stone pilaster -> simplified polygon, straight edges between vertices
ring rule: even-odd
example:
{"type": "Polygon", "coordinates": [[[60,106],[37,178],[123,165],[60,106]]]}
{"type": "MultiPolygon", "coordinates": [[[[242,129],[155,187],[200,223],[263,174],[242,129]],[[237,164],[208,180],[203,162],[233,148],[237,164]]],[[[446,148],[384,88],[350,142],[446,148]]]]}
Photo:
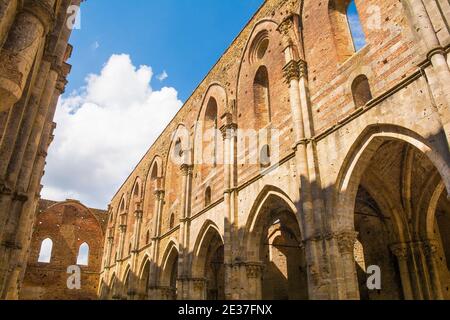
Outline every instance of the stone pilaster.
{"type": "Polygon", "coordinates": [[[432,240],[428,240],[423,242],[423,247],[427,263],[428,270],[432,285],[433,299],[438,300],[444,300],[444,296],[443,293],[438,264],[437,260],[439,259],[438,254],[438,245],[436,241],[432,240]]]}
{"type": "Polygon", "coordinates": [[[396,256],[398,263],[401,280],[403,292],[405,300],[414,300],[414,294],[412,288],[410,274],[409,266],[408,265],[408,261],[410,257],[410,249],[408,244],[404,243],[396,244],[390,247],[392,253],[396,256]]]}
{"type": "Polygon", "coordinates": [[[41,46],[44,36],[52,25],[54,19],[53,12],[53,7],[56,0],[25,0],[23,9],[17,15],[6,40],[0,53],[0,111],[8,110],[21,98],[24,88],[40,46],[41,46]]]}
{"type": "MultiPolygon", "coordinates": [[[[320,236],[326,231],[322,229],[323,224],[324,206],[320,187],[319,168],[317,162],[316,151],[310,140],[314,134],[308,90],[307,73],[307,65],[303,58],[302,48],[303,44],[297,35],[298,31],[298,16],[290,15],[279,25],[278,30],[282,36],[284,45],[285,66],[283,70],[285,80],[289,87],[289,99],[291,108],[295,146],[296,169],[299,175],[299,197],[295,201],[298,205],[298,211],[303,213],[303,239],[323,238],[320,236]]],[[[329,270],[328,254],[324,250],[325,246],[319,241],[307,241],[305,245],[305,252],[310,264],[308,275],[310,287],[310,298],[315,299],[324,299],[329,297],[329,289],[326,285],[328,274],[318,273],[325,279],[315,280],[313,274],[314,270],[329,270]]]]}
{"type": "Polygon", "coordinates": [[[357,239],[357,233],[353,231],[345,231],[336,235],[336,239],[339,247],[339,253],[340,251],[342,269],[344,274],[344,281],[345,283],[347,296],[346,299],[359,300],[359,289],[356,270],[355,264],[354,253],[355,244],[357,239]]]}
{"type": "Polygon", "coordinates": [[[0,0],[0,51],[5,41],[9,30],[14,21],[17,12],[19,8],[19,0],[0,0]]]}
{"type": "Polygon", "coordinates": [[[237,221],[236,222],[234,202],[236,195],[234,183],[235,147],[237,125],[233,122],[233,118],[232,114],[228,113],[223,118],[224,123],[220,130],[222,133],[224,149],[224,203],[225,207],[224,228],[224,254],[225,276],[225,297],[227,300],[231,300],[233,296],[233,290],[232,285],[234,276],[232,265],[238,244],[234,243],[238,237],[232,236],[235,234],[237,221]]]}

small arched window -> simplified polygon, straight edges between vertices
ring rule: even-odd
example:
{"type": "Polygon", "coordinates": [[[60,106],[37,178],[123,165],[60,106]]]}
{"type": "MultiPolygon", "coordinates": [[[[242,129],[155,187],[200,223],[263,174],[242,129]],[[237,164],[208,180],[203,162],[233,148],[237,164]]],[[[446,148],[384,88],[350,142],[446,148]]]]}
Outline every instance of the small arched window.
{"type": "Polygon", "coordinates": [[[206,189],[205,194],[205,207],[209,207],[207,206],[211,205],[212,197],[211,187],[208,186],[206,189]]]}
{"type": "Polygon", "coordinates": [[[52,254],[53,242],[50,238],[46,238],[48,239],[43,240],[41,244],[40,252],[38,260],[39,263],[50,263],[51,261],[52,254]]]}
{"type": "Polygon", "coordinates": [[[172,229],[174,228],[175,222],[175,215],[173,212],[170,217],[169,224],[169,228],[172,229]]]}
{"type": "Polygon", "coordinates": [[[271,159],[270,149],[269,145],[265,145],[261,148],[260,153],[260,165],[262,168],[266,168],[270,166],[271,162],[270,157],[271,159]]]}
{"type": "Polygon", "coordinates": [[[370,85],[368,79],[365,75],[359,75],[359,76],[355,78],[352,84],[352,93],[354,101],[356,108],[359,108],[365,106],[373,97],[371,92],[370,85]]]}
{"type": "Polygon", "coordinates": [[[217,162],[217,152],[218,136],[217,132],[218,126],[218,107],[216,99],[210,98],[206,108],[204,119],[203,130],[203,138],[202,136],[203,144],[202,148],[203,156],[203,164],[209,165],[216,166],[217,162]]]}
{"type": "Polygon", "coordinates": [[[83,243],[79,248],[79,250],[77,260],[77,265],[86,266],[88,266],[89,262],[89,246],[87,243],[83,243]]]}
{"type": "Polygon", "coordinates": [[[264,128],[270,123],[271,119],[270,109],[269,86],[269,81],[267,68],[265,66],[261,66],[258,70],[255,76],[253,87],[254,99],[254,109],[256,125],[257,130],[264,128]]]}

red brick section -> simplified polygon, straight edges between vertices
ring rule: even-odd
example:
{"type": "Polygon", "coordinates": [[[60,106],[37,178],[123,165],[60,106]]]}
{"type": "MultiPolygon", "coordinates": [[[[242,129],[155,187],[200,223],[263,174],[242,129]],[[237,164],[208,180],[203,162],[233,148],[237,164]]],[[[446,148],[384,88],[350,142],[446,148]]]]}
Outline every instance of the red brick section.
{"type": "Polygon", "coordinates": [[[97,292],[103,247],[104,232],[107,221],[107,212],[100,210],[90,209],[78,202],[72,200],[60,203],[46,200],[40,200],[30,250],[30,254],[25,277],[21,292],[20,299],[33,300],[89,300],[97,298],[97,292]],[[81,290],[68,290],[67,285],[67,279],[71,275],[67,273],[67,268],[72,265],[76,265],[79,248],[85,241],[89,246],[89,261],[88,266],[81,266],[81,290]],[[53,246],[51,260],[49,264],[38,262],[42,241],[49,238],[53,241],[53,246]]]}

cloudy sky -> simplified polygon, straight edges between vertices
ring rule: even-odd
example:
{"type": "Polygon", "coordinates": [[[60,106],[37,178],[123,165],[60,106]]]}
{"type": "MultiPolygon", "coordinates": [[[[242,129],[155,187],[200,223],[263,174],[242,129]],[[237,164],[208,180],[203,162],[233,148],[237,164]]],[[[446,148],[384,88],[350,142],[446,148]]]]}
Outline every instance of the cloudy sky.
{"type": "Polygon", "coordinates": [[[81,29],[74,31],[70,42],[75,46],[70,62],[73,66],[66,92],[60,100],[55,118],[57,124],[56,137],[50,149],[43,184],[42,197],[54,200],[77,199],[91,207],[106,208],[111,198],[151,145],[209,70],[263,1],[259,0],[231,0],[223,1],[201,0],[163,0],[158,1],[136,0],[129,1],[117,0],[96,0],[83,3],[81,13],[81,29]]]}

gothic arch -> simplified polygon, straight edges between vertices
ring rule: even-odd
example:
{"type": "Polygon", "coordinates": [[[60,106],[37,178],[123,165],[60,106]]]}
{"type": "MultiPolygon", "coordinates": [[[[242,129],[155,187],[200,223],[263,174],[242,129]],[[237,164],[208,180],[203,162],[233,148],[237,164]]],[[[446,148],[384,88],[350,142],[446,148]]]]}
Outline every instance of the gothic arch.
{"type": "Polygon", "coordinates": [[[206,251],[209,244],[214,235],[217,235],[222,243],[224,243],[223,238],[218,227],[214,222],[210,220],[206,220],[201,228],[194,246],[193,254],[192,271],[194,276],[200,276],[202,272],[203,265],[205,261],[206,251]]]}
{"type": "Polygon", "coordinates": [[[167,246],[162,261],[160,269],[160,274],[159,281],[161,287],[171,290],[171,297],[175,300],[177,293],[176,294],[177,287],[178,262],[179,252],[176,244],[172,239],[167,246]]]}
{"type": "Polygon", "coordinates": [[[438,171],[444,182],[448,191],[450,191],[450,170],[447,164],[448,160],[438,152],[431,148],[424,138],[413,132],[405,128],[393,125],[384,124],[370,125],[360,136],[353,145],[344,161],[337,178],[334,198],[336,210],[332,211],[336,216],[335,222],[339,221],[338,230],[353,230],[353,215],[354,201],[361,177],[374,154],[383,143],[388,140],[395,140],[405,142],[413,146],[420,151],[425,154],[438,171]]]}
{"type": "Polygon", "coordinates": [[[261,264],[262,275],[261,279],[260,292],[255,292],[257,297],[261,297],[265,300],[290,300],[306,300],[309,296],[306,256],[300,224],[297,215],[297,210],[295,205],[286,194],[279,189],[272,186],[266,186],[257,198],[248,218],[243,242],[245,257],[249,263],[261,264]]]}
{"type": "MultiPolygon", "coordinates": [[[[285,193],[280,189],[274,186],[270,185],[266,185],[260,193],[255,200],[253,205],[250,211],[245,228],[245,231],[242,252],[244,256],[247,255],[245,251],[249,248],[255,248],[257,241],[254,234],[256,229],[258,226],[258,221],[261,217],[261,214],[263,207],[271,197],[275,197],[281,200],[285,208],[279,208],[281,209],[285,209],[293,213],[298,223],[298,225],[301,234],[303,234],[301,222],[298,219],[298,211],[295,205],[286,193],[285,193]]],[[[253,256],[252,258],[257,258],[253,256]]]]}

